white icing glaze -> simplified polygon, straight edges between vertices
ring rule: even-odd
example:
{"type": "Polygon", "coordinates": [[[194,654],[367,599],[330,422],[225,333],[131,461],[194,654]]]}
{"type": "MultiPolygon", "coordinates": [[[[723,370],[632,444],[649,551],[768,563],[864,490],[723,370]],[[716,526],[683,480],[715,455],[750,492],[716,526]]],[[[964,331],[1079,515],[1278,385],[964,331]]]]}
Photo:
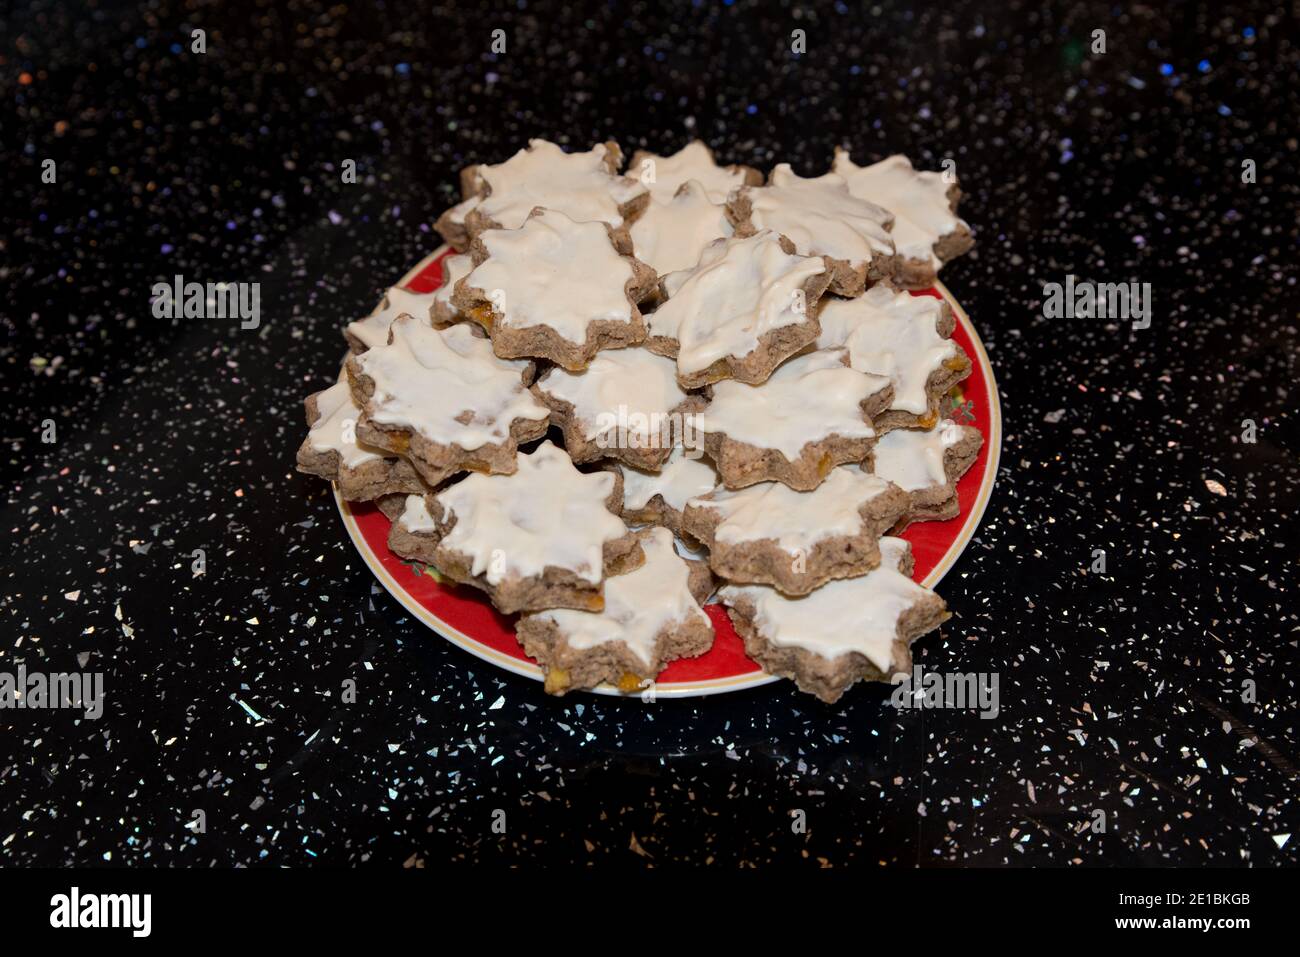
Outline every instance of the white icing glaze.
{"type": "Polygon", "coordinates": [[[414,533],[430,532],[436,530],[437,524],[428,509],[424,494],[408,494],[406,498],[402,514],[398,518],[398,522],[408,531],[414,533]]]}
{"type": "MultiPolygon", "coordinates": [[[[675,296],[680,288],[691,275],[693,269],[683,269],[660,276],[661,287],[665,296],[669,298],[675,296]]],[[[720,243],[716,239],[702,250],[696,263],[697,267],[706,256],[712,257],[714,253],[709,251],[720,243]]],[[[669,320],[661,320],[661,325],[667,326],[669,320]]],[[[647,321],[651,321],[648,316],[647,321]]]]}
{"type": "Polygon", "coordinates": [[[887,674],[894,670],[893,643],[898,637],[898,621],[907,610],[931,592],[897,570],[910,546],[899,538],[881,537],[881,565],[864,576],[834,580],[803,597],[789,598],[774,588],[758,585],[727,585],[719,590],[720,600],[732,607],[743,597],[754,604],[754,624],[761,635],[775,646],[802,648],[829,660],[855,651],[865,656],[872,664],[887,674]]]}
{"type": "Polygon", "coordinates": [[[645,188],[634,180],[610,174],[606,166],[607,148],[602,143],[582,153],[566,153],[558,146],[543,139],[531,139],[529,145],[501,164],[478,166],[478,181],[490,188],[490,195],[480,198],[477,203],[479,210],[504,229],[516,229],[522,225],[534,207],[540,206],[563,212],[577,222],[601,221],[617,227],[623,223],[619,207],[645,192],[645,188]]]}
{"type": "Polygon", "coordinates": [[[562,213],[546,209],[517,229],[488,230],[480,237],[490,257],[472,270],[465,282],[468,287],[483,290],[499,313],[498,324],[518,329],[546,324],[571,343],[586,343],[588,324],[595,320],[632,323],[632,305],[626,293],[626,283],[633,278],[632,266],[613,246],[604,225],[596,222],[578,223],[562,213]],[[505,305],[501,316],[499,305],[505,305]]]}
{"type": "Polygon", "coordinates": [[[858,167],[847,152],[837,149],[832,170],[844,178],[854,196],[880,205],[895,214],[894,240],[900,254],[910,260],[929,261],[938,269],[940,262],[933,252],[934,244],[942,237],[967,225],[951,212],[947,194],[949,184],[944,183],[940,172],[916,172],[907,156],[895,155],[867,167],[858,167]]]}
{"type": "Polygon", "coordinates": [[[630,228],[635,256],[652,267],[661,275],[694,267],[706,247],[715,239],[730,237],[734,231],[726,218],[724,208],[711,201],[700,183],[692,180],[686,183],[681,192],[666,202],[653,202],[630,228]]]}
{"type": "Polygon", "coordinates": [[[443,277],[441,285],[431,294],[432,301],[450,307],[450,298],[457,282],[469,274],[473,267],[472,258],[468,255],[453,254],[446,257],[443,261],[443,277]]]}
{"type": "Polygon", "coordinates": [[[470,557],[473,575],[483,575],[494,586],[509,576],[539,577],[548,565],[567,570],[595,585],[603,578],[603,545],[626,534],[628,529],[604,504],[614,488],[615,476],[608,472],[580,473],[565,452],[546,440],[531,454],[518,456],[518,471],[511,475],[473,474],[433,496],[444,522],[454,514],[457,523],[440,544],[470,557]]]}
{"type": "Polygon", "coordinates": [[[674,438],[667,414],[688,397],[677,383],[674,361],[639,348],[600,351],[586,370],[574,373],[555,366],[538,383],[539,390],[572,404],[585,438],[590,441],[622,432],[640,448],[663,447],[674,438]]]}
{"type": "Polygon", "coordinates": [[[739,170],[733,172],[717,164],[705,144],[696,139],[671,156],[667,157],[643,153],[636,167],[628,170],[627,177],[639,183],[647,159],[653,163],[655,182],[645,184],[656,203],[669,203],[683,183],[694,179],[699,183],[713,203],[724,203],[729,193],[744,184],[744,172],[739,170]]]}
{"type": "Polygon", "coordinates": [[[671,337],[679,342],[678,368],[681,373],[697,372],[726,357],[742,358],[755,350],[760,336],[777,328],[809,321],[802,288],[811,277],[825,273],[825,263],[819,258],[790,255],[781,249],[777,234],[764,230],[747,239],[718,240],[705,249],[696,267],[671,285],[671,298],[646,318],[651,335],[671,337]]]}
{"type": "Polygon", "coordinates": [[[727,543],[740,543],[774,538],[780,548],[793,554],[808,553],[819,541],[836,535],[855,536],[863,532],[864,524],[859,508],[887,490],[890,483],[855,467],[834,468],[817,490],[806,492],[795,491],[780,483],[766,482],[738,490],[718,489],[705,498],[693,498],[688,505],[709,510],[722,517],[714,532],[716,540],[727,543]]]}
{"type": "Polygon", "coordinates": [[[368,461],[383,458],[383,453],[355,440],[355,425],[360,416],[360,411],[353,401],[350,389],[346,381],[340,381],[317,395],[316,404],[319,416],[307,434],[311,447],[317,451],[337,451],[343,466],[354,468],[368,461]],[[349,420],[352,425],[351,431],[352,441],[345,440],[344,433],[349,420]]]}
{"type": "Polygon", "coordinates": [[[398,315],[407,314],[419,320],[429,322],[431,306],[436,293],[417,293],[395,285],[387,290],[383,300],[367,318],[350,323],[346,331],[370,349],[387,344],[389,328],[398,315]]]}
{"type": "Polygon", "coordinates": [[[895,396],[890,408],[917,414],[928,410],[926,384],[931,373],[958,353],[954,342],[940,336],[936,326],[941,310],[941,301],[929,296],[916,297],[878,285],[856,299],[828,299],[818,314],[822,332],[817,342],[819,348],[846,347],[852,367],[860,371],[889,377],[895,386],[895,396]]]}
{"type": "Polygon", "coordinates": [[[800,178],[787,164],[781,164],[773,170],[767,187],[746,189],[745,194],[752,203],[751,224],[758,229],[769,228],[787,237],[800,255],[822,255],[856,264],[871,262],[876,255],[891,255],[895,249],[887,228],[891,217],[887,211],[872,203],[853,197],[842,177],[832,173],[814,178],[800,178]]]}
{"type": "Polygon", "coordinates": [[[507,439],[513,419],[541,420],[550,414],[523,385],[521,375],[527,363],[496,358],[489,340],[475,336],[467,324],[436,331],[428,322],[402,316],[392,324],[393,344],[373,348],[354,359],[363,373],[375,381],[370,417],[377,423],[415,430],[431,441],[471,451],[490,443],[501,443],[507,439]]]}
{"type": "Polygon", "coordinates": [[[683,510],[688,499],[708,493],[718,486],[719,479],[711,463],[703,457],[690,458],[681,446],[676,446],[660,473],[651,473],[625,466],[620,466],[624,479],[624,507],[633,510],[644,508],[656,494],[661,496],[665,504],[679,511],[683,510]]]}
{"type": "Polygon", "coordinates": [[[894,483],[905,491],[911,492],[945,484],[947,479],[944,467],[944,450],[960,442],[963,433],[961,427],[949,419],[944,419],[929,430],[896,429],[881,437],[873,449],[874,474],[894,483]]]}
{"type": "Polygon", "coordinates": [[[777,449],[790,460],[798,458],[804,445],[835,434],[847,438],[870,438],[876,435],[860,404],[890,383],[886,378],[862,373],[843,364],[844,350],[820,350],[785,362],[762,384],[754,387],[731,379],[714,384],[712,401],[704,414],[703,432],[726,433],[729,438],[759,447],[777,449]]]}
{"type": "Polygon", "coordinates": [[[612,641],[622,641],[648,668],[652,666],[656,640],[664,631],[689,622],[709,623],[708,617],[695,600],[689,589],[689,565],[676,553],[672,533],[663,528],[654,528],[642,542],[645,559],[643,564],[630,573],[606,578],[604,585],[604,609],[599,612],[559,609],[540,612],[537,617],[553,622],[574,649],[584,651],[612,641]]]}
{"type": "MultiPolygon", "coordinates": [[[[452,207],[448,210],[447,214],[450,221],[458,225],[464,225],[466,217],[470,211],[478,206],[480,202],[480,197],[476,195],[466,199],[452,207]]],[[[481,180],[478,180],[479,185],[481,186],[481,180]]]]}

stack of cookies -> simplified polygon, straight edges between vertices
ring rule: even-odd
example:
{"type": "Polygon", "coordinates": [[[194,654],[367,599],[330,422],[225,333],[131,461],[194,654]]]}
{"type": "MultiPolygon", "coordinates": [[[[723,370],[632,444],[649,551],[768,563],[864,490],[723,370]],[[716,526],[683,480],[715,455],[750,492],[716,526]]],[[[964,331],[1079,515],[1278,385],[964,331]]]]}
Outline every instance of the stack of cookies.
{"type": "Polygon", "coordinates": [[[391,288],[374,313],[344,330],[350,350],[336,384],[306,399],[309,432],[298,453],[299,469],[335,482],[348,500],[375,500],[392,521],[390,549],[484,593],[503,614],[518,614],[516,634],[555,694],[608,682],[629,693],[645,687],[670,661],[707,652],[715,636],[703,603],[716,595],[757,663],[831,703],[858,679],[883,680],[911,670],[910,643],[948,617],[943,600],[912,580],[911,546],[894,536],[911,522],[948,519],[959,512],[955,484],[976,458],[983,436],[940,415],[942,399],[972,368],[952,336],[954,318],[943,300],[906,291],[930,287],[943,262],[971,248],[971,231],[955,213],[959,190],[938,173],[917,172],[904,156],[861,167],[841,151],[826,175],[803,179],[782,163],[766,177],[744,166],[721,166],[699,141],[668,157],[638,152],[624,173],[620,149],[612,141],[575,154],[535,139],[505,162],[463,170],[461,202],[440,216],[436,228],[456,252],[443,260],[444,282],[433,294],[391,288]]]}

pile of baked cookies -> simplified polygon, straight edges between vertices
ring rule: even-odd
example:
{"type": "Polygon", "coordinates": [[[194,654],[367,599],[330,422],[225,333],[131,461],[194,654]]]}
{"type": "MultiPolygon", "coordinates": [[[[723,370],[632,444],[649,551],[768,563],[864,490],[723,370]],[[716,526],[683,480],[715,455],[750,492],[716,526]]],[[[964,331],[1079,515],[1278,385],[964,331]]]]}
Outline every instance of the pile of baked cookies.
{"type": "Polygon", "coordinates": [[[911,669],[910,643],[948,617],[943,600],[912,580],[911,547],[895,535],[910,522],[949,519],[959,512],[955,484],[979,454],[981,432],[940,416],[944,398],[971,370],[945,301],[907,292],[929,287],[943,262],[971,248],[971,230],[955,215],[959,190],[944,174],[916,171],[902,155],[863,167],[837,151],[831,173],[807,179],[780,164],[765,178],[747,166],[719,166],[707,146],[695,141],[672,156],[635,153],[626,171],[614,142],[574,153],[537,139],[502,163],[462,171],[463,201],[440,216],[436,228],[452,247],[440,289],[423,295],[394,286],[371,315],[346,327],[349,354],[336,384],[306,399],[309,433],[298,453],[299,469],[335,482],[347,500],[376,501],[391,520],[390,549],[484,593],[501,613],[517,614],[517,638],[546,673],[545,690],[558,694],[607,682],[628,693],[642,690],[670,661],[707,652],[715,635],[703,605],[712,595],[725,606],[751,658],[830,703],[857,679],[882,680],[911,669]]]}

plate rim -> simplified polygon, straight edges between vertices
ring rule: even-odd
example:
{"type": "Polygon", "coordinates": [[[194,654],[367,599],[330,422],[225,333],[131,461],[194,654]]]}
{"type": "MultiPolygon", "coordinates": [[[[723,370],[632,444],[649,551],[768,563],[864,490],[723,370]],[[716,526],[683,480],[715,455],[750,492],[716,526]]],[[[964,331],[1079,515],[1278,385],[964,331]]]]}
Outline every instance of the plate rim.
{"type": "MultiPolygon", "coordinates": [[[[990,414],[986,443],[990,446],[987,466],[974,502],[958,534],[941,559],[920,584],[933,589],[965,551],[982,521],[997,479],[1002,442],[1001,398],[992,364],[982,340],[968,314],[943,283],[936,279],[934,287],[951,307],[959,323],[963,323],[972,344],[977,352],[981,371],[986,375],[990,414]]],[[[534,663],[509,656],[490,648],[443,620],[417,601],[384,569],[362,534],[349,504],[340,494],[336,483],[330,485],[340,517],[353,544],[364,563],[394,599],[432,631],[478,658],[512,673],[539,681],[545,680],[542,669],[534,663]]],[[[721,678],[653,685],[655,698],[693,698],[759,687],[782,679],[761,671],[721,678]]],[[[399,279],[396,285],[405,286],[451,248],[444,243],[422,259],[399,279]]],[[[583,691],[623,699],[640,698],[603,685],[583,691]]]]}

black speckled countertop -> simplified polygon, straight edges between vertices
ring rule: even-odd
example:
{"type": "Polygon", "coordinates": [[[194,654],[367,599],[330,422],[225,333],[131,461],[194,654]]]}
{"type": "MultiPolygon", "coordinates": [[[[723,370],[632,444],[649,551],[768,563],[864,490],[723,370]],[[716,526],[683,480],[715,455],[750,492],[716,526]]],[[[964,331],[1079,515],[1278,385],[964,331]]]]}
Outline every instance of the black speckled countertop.
{"type": "Polygon", "coordinates": [[[1297,421],[1297,26],[1269,5],[1187,5],[1174,14],[1108,4],[966,3],[928,7],[739,3],[468,6],[404,4],[11,3],[0,16],[0,123],[7,198],[0,237],[5,561],[0,576],[0,669],[102,672],[106,712],[96,721],[70,711],[0,710],[0,864],[230,865],[711,862],[722,865],[1272,865],[1297,863],[1297,584],[1300,427],[1297,421]],[[893,711],[882,688],[858,688],[829,708],[781,683],[744,693],[651,705],[580,695],[548,700],[538,684],[493,669],[425,630],[380,589],[346,537],[324,484],[293,471],[305,393],[324,387],[343,346],[338,330],[439,242],[430,225],[452,198],[460,165],[503,158],[535,134],[579,147],[604,138],[670,150],[698,135],[730,161],[822,172],[838,143],[868,157],[901,150],[929,169],[955,158],[978,248],[942,274],[981,330],[1002,389],[1006,432],[997,487],[979,535],[939,588],[956,617],[915,649],[927,668],[1000,674],[1001,712],[994,721],[960,710],[893,711]],[[263,324],[152,318],[151,286],[178,273],[197,281],[260,281],[263,324]],[[1152,326],[1042,316],[1043,284],[1073,274],[1096,281],[1152,283],[1152,326]],[[806,30],[807,53],[790,54],[791,30],[806,30]],[[340,183],[343,160],[356,160],[359,183],[340,183]],[[206,54],[192,53],[191,30],[206,30],[206,54]],[[505,30],[507,52],[490,53],[492,30],[505,30]],[[345,680],[357,682],[358,701],[340,702],[345,680]],[[206,831],[185,828],[201,809],[206,831]]]}

